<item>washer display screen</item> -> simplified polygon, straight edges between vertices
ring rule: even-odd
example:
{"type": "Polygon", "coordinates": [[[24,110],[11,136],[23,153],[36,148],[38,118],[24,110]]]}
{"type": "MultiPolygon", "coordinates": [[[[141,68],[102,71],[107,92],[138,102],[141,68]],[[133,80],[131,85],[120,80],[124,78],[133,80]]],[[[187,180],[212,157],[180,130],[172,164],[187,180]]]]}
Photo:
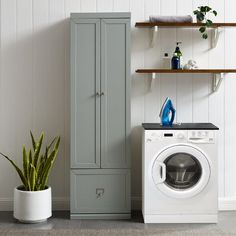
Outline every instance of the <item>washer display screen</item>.
{"type": "Polygon", "coordinates": [[[168,157],[164,162],[166,166],[166,178],[165,183],[170,187],[177,190],[185,190],[190,188],[197,184],[197,183],[200,179],[202,174],[202,170],[201,166],[199,162],[195,157],[190,154],[186,153],[175,153],[168,157]]]}

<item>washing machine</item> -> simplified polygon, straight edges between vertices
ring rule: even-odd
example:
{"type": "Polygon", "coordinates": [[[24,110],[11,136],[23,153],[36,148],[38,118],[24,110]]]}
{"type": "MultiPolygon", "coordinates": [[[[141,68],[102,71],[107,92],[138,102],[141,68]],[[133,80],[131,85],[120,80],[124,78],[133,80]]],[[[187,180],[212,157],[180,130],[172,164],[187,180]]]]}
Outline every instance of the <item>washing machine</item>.
{"type": "Polygon", "coordinates": [[[218,210],[218,188],[217,165],[217,155],[218,151],[217,140],[218,128],[214,125],[210,123],[185,123],[174,125],[170,127],[164,127],[156,123],[145,123],[142,125],[143,129],[142,179],[142,212],[145,223],[216,223],[218,210]]]}

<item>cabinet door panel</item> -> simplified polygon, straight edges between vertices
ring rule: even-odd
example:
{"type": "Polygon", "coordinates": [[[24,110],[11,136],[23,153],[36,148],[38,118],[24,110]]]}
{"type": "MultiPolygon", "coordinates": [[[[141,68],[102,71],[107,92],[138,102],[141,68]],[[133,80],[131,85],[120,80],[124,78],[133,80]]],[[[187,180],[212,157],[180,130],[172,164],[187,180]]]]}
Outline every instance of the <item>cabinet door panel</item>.
{"type": "Polygon", "coordinates": [[[130,213],[130,170],[106,170],[98,169],[96,170],[71,170],[71,182],[72,186],[71,191],[71,213],[83,214],[84,213],[130,213]]]}
{"type": "Polygon", "coordinates": [[[71,168],[96,168],[100,167],[100,99],[95,94],[100,91],[100,19],[75,19],[71,21],[71,33],[72,31],[71,40],[71,168]]]}
{"type": "Polygon", "coordinates": [[[102,168],[128,168],[130,164],[129,145],[129,132],[130,116],[129,101],[130,103],[129,94],[130,73],[129,68],[129,46],[130,24],[129,19],[103,19],[101,23],[101,91],[105,93],[101,98],[101,164],[102,168]]]}

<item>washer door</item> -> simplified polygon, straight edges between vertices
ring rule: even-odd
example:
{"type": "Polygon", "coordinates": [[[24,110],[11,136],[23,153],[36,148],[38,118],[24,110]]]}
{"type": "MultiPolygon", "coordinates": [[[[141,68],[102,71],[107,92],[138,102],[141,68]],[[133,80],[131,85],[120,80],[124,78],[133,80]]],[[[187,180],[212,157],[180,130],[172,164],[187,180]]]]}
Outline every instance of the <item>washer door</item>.
{"type": "Polygon", "coordinates": [[[153,180],[158,189],[168,196],[176,198],[188,198],[200,193],[207,184],[209,180],[210,176],[210,168],[209,163],[206,156],[198,149],[192,146],[186,145],[176,145],[168,148],[161,152],[156,158],[153,165],[152,170],[152,174],[153,180]]]}

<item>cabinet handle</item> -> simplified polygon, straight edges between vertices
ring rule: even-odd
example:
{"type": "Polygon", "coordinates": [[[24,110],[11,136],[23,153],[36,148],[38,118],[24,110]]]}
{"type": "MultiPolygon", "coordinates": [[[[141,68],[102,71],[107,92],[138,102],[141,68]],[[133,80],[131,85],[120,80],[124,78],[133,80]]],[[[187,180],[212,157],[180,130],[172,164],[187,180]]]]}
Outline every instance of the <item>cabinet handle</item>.
{"type": "Polygon", "coordinates": [[[96,194],[97,198],[101,198],[103,196],[105,191],[104,188],[97,188],[96,190],[96,194]]]}
{"type": "Polygon", "coordinates": [[[103,91],[100,95],[100,96],[104,96],[104,92],[103,91]]]}

